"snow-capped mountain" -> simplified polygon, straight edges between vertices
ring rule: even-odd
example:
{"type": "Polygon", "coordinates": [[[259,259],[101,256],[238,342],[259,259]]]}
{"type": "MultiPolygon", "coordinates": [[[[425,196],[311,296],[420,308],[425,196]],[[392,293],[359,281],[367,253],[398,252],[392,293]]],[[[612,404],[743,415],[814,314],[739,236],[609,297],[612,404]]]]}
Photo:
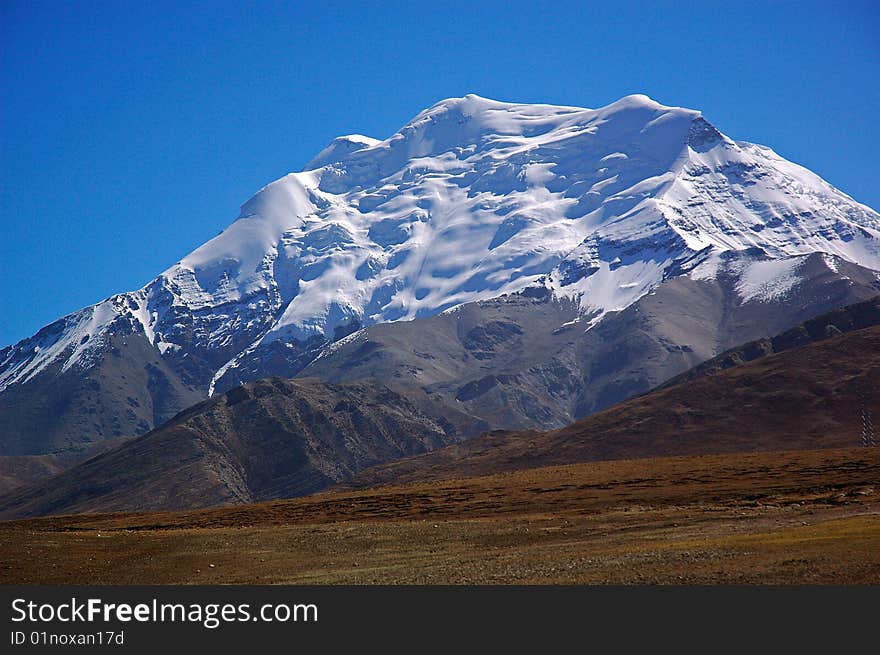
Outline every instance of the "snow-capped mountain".
{"type": "MultiPolygon", "coordinates": [[[[880,215],[764,146],[730,140],[695,110],[664,106],[642,95],[629,96],[600,109],[505,103],[470,95],[438,102],[384,141],[354,134],[335,139],[304,168],[264,187],[243,205],[238,220],[138,291],[121,294],[65,317],[30,338],[0,351],[0,393],[51,376],[91,370],[126,338],[149,344],[158,359],[151,366],[202,396],[272,372],[292,376],[320,355],[328,344],[368,325],[430,317],[459,306],[540,288],[577,308],[575,321],[586,331],[656,290],[662,282],[675,278],[706,281],[732,277],[741,304],[774,302],[797,286],[806,255],[822,253],[830,271],[850,263],[872,271],[880,270],[880,215]]],[[[153,407],[151,420],[133,410],[151,428],[163,415],[153,407]]]]}

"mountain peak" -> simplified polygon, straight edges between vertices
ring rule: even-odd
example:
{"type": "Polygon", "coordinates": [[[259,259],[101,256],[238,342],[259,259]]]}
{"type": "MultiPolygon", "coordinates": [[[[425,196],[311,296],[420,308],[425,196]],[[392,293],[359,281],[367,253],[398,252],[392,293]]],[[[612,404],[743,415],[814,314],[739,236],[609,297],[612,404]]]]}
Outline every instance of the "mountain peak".
{"type": "Polygon", "coordinates": [[[611,103],[606,107],[643,107],[653,109],[668,109],[672,108],[663,105],[645,94],[637,93],[624,96],[618,100],[611,103]]]}
{"type": "Polygon", "coordinates": [[[303,167],[303,171],[313,170],[329,164],[336,163],[352,153],[362,149],[374,146],[382,142],[381,141],[370,137],[358,134],[350,134],[337,137],[317,155],[303,167]]]}
{"type": "MultiPolygon", "coordinates": [[[[457,306],[510,294],[538,285],[577,303],[595,326],[605,313],[627,307],[670,276],[685,274],[696,253],[738,251],[758,246],[776,260],[820,251],[880,271],[880,217],[809,172],[762,147],[732,142],[694,110],[663,105],[643,94],[629,95],[598,109],[541,104],[515,104],[470,94],[434,103],[384,141],[356,134],[337,137],[300,171],[267,185],[243,206],[239,220],[117,306],[102,305],[77,313],[50,335],[8,351],[0,362],[0,385],[26,379],[56,357],[65,363],[84,361],[119,315],[127,320],[167,357],[202,356],[216,381],[229,370],[244,369],[255,353],[286,361],[287,351],[302,353],[359,326],[431,316],[457,306]]],[[[703,277],[727,270],[713,258],[699,269],[703,277]]]]}
{"type": "Polygon", "coordinates": [[[564,113],[600,111],[612,109],[616,110],[642,108],[657,110],[680,110],[697,115],[698,111],[681,107],[664,105],[645,94],[637,93],[624,96],[602,107],[595,109],[590,109],[585,107],[539,103],[518,103],[501,101],[470,93],[460,97],[450,97],[437,102],[416,116],[413,122],[425,115],[430,115],[447,112],[455,112],[468,115],[472,115],[483,111],[500,110],[522,111],[526,108],[533,108],[551,113],[557,113],[561,109],[564,113]]]}
{"type": "MultiPolygon", "coordinates": [[[[304,167],[304,171],[330,166],[378,174],[386,174],[396,170],[412,159],[437,156],[446,152],[478,146],[478,150],[491,149],[500,144],[506,146],[545,135],[549,141],[556,137],[567,138],[574,131],[594,132],[603,123],[614,121],[613,132],[637,133],[660,117],[678,120],[684,128],[668,130],[674,140],[670,147],[684,147],[689,123],[701,115],[699,111],[663,105],[644,94],[629,95],[598,109],[536,103],[516,103],[499,101],[471,93],[463,96],[443,99],[420,112],[390,137],[382,141],[359,135],[339,136],[304,167]],[[675,143],[677,133],[682,139],[675,143]]],[[[359,173],[340,184],[339,173],[332,173],[321,187],[338,194],[349,183],[361,184],[365,181],[359,173]]]]}
{"type": "Polygon", "coordinates": [[[488,108],[501,108],[512,106],[513,103],[504,102],[477,95],[477,94],[470,93],[460,97],[451,97],[438,101],[426,109],[418,115],[448,111],[457,111],[463,113],[471,113],[488,108]]]}

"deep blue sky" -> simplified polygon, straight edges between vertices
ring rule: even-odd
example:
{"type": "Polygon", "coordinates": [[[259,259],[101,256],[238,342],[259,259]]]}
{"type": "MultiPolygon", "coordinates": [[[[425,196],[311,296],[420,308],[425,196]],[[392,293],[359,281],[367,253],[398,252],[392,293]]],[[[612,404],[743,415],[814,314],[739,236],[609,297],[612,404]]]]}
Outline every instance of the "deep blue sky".
{"type": "Polygon", "coordinates": [[[138,288],[231,222],[244,200],[266,183],[300,167],[336,135],[355,132],[386,138],[416,113],[440,99],[472,92],[500,100],[600,107],[628,93],[646,93],[662,103],[697,108],[730,137],[762,143],[815,171],[859,201],[880,209],[877,160],[880,149],[880,16],[874,2],[552,2],[307,3],[255,2],[51,2],[0,0],[0,346],[22,339],[55,318],[118,292],[138,288]]]}

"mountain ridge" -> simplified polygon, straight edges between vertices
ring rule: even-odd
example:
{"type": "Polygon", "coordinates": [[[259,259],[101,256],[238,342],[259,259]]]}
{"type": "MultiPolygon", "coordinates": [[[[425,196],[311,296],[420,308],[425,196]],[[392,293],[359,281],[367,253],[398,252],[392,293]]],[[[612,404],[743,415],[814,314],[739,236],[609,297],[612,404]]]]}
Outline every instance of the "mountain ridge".
{"type": "Polygon", "coordinates": [[[463,417],[434,411],[430,400],[399,394],[372,380],[335,385],[312,379],[288,380],[269,378],[235,388],[184,410],[159,428],[47,479],[13,490],[0,501],[0,515],[65,511],[128,510],[155,511],[183,506],[195,507],[254,502],[265,499],[304,495],[325,488],[368,465],[435,448],[462,439],[482,429],[463,417]]]}
{"type": "Polygon", "coordinates": [[[880,388],[880,324],[844,332],[706,374],[700,370],[672,385],[664,385],[650,393],[629,400],[552,431],[494,431],[444,449],[371,467],[354,476],[345,486],[366,487],[468,477],[558,465],[624,459],[723,454],[737,452],[776,451],[857,447],[862,445],[862,412],[865,405],[875,416],[880,407],[876,394],[863,401],[864,390],[880,388]]]}
{"type": "MultiPolygon", "coordinates": [[[[301,171],[267,184],[242,206],[238,220],[139,290],[118,295],[57,320],[29,338],[0,350],[0,395],[31,395],[70,373],[73,386],[115,356],[158,372],[103,412],[106,425],[77,420],[73,433],[63,416],[49,430],[78,441],[141,434],[197,399],[267,375],[297,376],[334,342],[369,326],[433,317],[455,308],[520,293],[548,294],[577,308],[568,320],[588,331],[677,278],[733,285],[739,304],[778,302],[802,283],[803,258],[824,252],[829,270],[860,266],[860,274],[837,273],[854,290],[837,296],[843,305],[869,296],[878,281],[867,272],[880,270],[880,217],[805,169],[782,159],[769,148],[727,138],[695,110],[664,106],[637,94],[598,109],[503,103],[471,95],[442,101],[420,113],[385,141],[357,135],[337,138],[301,171]]],[[[27,440],[26,429],[0,435],[0,445],[27,440]]],[[[763,330],[766,337],[783,327],[775,324],[763,330]]],[[[36,410],[11,407],[12,415],[36,410]]]]}
{"type": "MultiPolygon", "coordinates": [[[[392,388],[368,377],[342,383],[311,378],[288,380],[270,378],[241,386],[185,409],[158,429],[48,479],[15,489],[0,497],[0,517],[15,518],[48,514],[105,511],[156,511],[253,502],[309,494],[334,486],[362,487],[467,477],[581,462],[758,451],[856,447],[860,442],[862,390],[880,386],[880,297],[810,321],[806,330],[818,338],[740,365],[691,377],[597,412],[557,430],[485,431],[492,422],[474,423],[467,406],[440,402],[436,390],[392,388]],[[840,325],[850,330],[829,335],[821,326],[840,325]]],[[[787,344],[795,328],[769,341],[787,344]]],[[[476,339],[482,349],[491,348],[492,340],[476,339]]],[[[476,399],[488,390],[474,389],[476,399]]]]}

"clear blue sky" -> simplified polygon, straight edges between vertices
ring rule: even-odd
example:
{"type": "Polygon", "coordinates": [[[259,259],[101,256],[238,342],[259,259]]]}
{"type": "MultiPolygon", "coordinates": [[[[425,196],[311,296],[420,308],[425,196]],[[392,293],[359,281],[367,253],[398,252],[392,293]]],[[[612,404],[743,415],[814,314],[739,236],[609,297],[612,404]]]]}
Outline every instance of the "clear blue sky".
{"type": "Polygon", "coordinates": [[[300,167],[336,135],[355,132],[386,138],[416,113],[440,99],[472,92],[500,100],[599,107],[629,93],[644,92],[662,103],[697,108],[730,137],[762,143],[815,171],[859,201],[880,209],[877,160],[880,148],[880,13],[875,2],[526,2],[220,2],[54,2],[0,0],[0,346],[18,341],[58,317],[117,292],[136,289],[234,220],[242,203],[262,185],[300,167]]]}

